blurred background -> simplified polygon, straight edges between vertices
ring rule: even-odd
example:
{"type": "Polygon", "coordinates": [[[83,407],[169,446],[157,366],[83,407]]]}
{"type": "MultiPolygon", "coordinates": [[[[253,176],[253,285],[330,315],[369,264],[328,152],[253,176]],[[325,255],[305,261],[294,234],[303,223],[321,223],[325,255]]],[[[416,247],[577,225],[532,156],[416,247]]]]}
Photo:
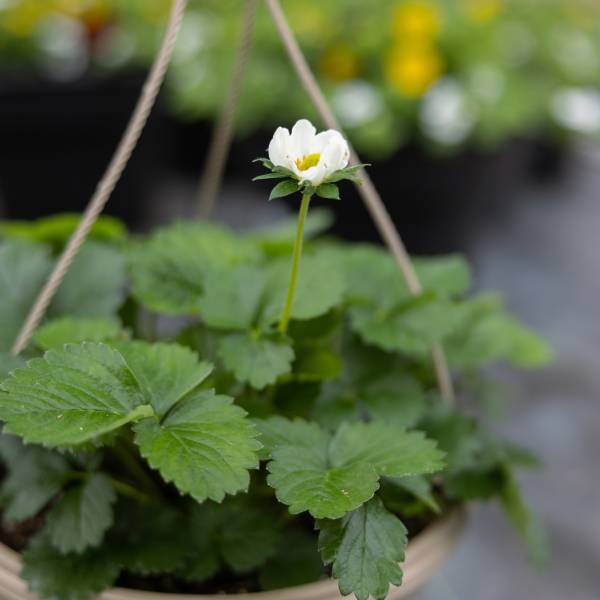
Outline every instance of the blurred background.
{"type": "MultiPolygon", "coordinates": [[[[423,600],[598,600],[600,596],[600,488],[597,482],[600,430],[597,406],[600,381],[597,358],[600,347],[598,232],[600,217],[600,1],[589,0],[282,0],[283,8],[333,108],[369,169],[411,253],[465,252],[474,265],[477,287],[498,289],[506,295],[509,307],[548,337],[558,350],[555,365],[540,374],[501,373],[506,389],[486,408],[499,427],[518,441],[534,446],[546,460],[546,470],[530,476],[524,485],[549,526],[554,562],[542,573],[527,565],[520,548],[493,507],[477,509],[459,552],[419,598],[423,600]]],[[[168,0],[0,0],[0,219],[29,219],[84,208],[121,135],[162,35],[170,4],[168,0]]],[[[191,0],[161,98],[106,212],[120,217],[136,232],[179,218],[191,218],[198,212],[200,178],[214,122],[224,103],[241,26],[243,0],[191,0]]],[[[250,227],[276,220],[293,208],[291,202],[266,203],[267,186],[249,181],[258,172],[251,159],[264,154],[274,128],[305,116],[319,122],[287,61],[264,4],[259,3],[253,40],[242,88],[234,143],[215,217],[238,227],[250,227]]],[[[351,240],[378,240],[356,192],[345,187],[332,231],[351,240]]]]}

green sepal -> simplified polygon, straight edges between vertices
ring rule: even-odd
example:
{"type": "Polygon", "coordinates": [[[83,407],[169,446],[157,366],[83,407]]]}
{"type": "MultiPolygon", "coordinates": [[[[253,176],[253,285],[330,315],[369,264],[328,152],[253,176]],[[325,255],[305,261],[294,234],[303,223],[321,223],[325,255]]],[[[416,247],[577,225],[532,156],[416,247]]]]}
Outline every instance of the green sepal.
{"type": "Polygon", "coordinates": [[[340,200],[340,195],[338,186],[334,183],[327,182],[320,185],[315,189],[315,193],[320,197],[326,199],[340,200]]]}
{"type": "Polygon", "coordinates": [[[269,201],[279,198],[287,196],[299,191],[300,187],[298,181],[291,179],[285,179],[276,185],[272,190],[269,197],[269,201]]]}

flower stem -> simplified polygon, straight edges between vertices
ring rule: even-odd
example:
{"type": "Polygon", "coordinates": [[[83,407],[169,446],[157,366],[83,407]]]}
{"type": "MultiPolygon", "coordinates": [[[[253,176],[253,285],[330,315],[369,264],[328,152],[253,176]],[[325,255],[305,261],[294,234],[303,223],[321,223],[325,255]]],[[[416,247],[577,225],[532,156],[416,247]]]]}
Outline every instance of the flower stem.
{"type": "Polygon", "coordinates": [[[147,494],[159,501],[163,500],[163,496],[161,490],[147,472],[137,456],[128,445],[126,440],[121,439],[111,448],[119,460],[121,464],[129,473],[133,478],[147,494]]]}
{"type": "Polygon", "coordinates": [[[303,239],[303,231],[311,197],[310,193],[303,194],[297,225],[296,235],[293,252],[292,266],[285,304],[280,318],[278,328],[280,332],[284,334],[287,332],[296,288],[300,258],[302,253],[303,239]]]}
{"type": "MultiPolygon", "coordinates": [[[[142,503],[149,503],[157,501],[143,492],[138,490],[132,486],[117,479],[111,478],[111,482],[115,491],[119,494],[136,500],[142,503]]],[[[76,481],[85,481],[90,478],[90,473],[82,471],[71,471],[66,474],[68,479],[76,481]]]]}

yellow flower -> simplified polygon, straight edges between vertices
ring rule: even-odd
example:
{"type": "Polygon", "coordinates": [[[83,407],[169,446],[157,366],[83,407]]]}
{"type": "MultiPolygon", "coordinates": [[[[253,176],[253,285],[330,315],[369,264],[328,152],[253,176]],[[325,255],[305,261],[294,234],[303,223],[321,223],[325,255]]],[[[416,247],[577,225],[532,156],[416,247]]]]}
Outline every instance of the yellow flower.
{"type": "Polygon", "coordinates": [[[394,12],[392,20],[392,32],[394,36],[401,40],[408,38],[417,38],[425,40],[431,40],[436,38],[440,31],[441,27],[441,20],[439,12],[436,7],[427,2],[407,2],[398,6],[394,12]]]}
{"type": "Polygon", "coordinates": [[[489,22],[497,18],[501,13],[503,6],[503,0],[463,0],[467,14],[472,20],[480,23],[489,22]]]}
{"type": "Polygon", "coordinates": [[[434,82],[438,80],[443,71],[443,58],[437,49],[429,44],[411,44],[406,46],[398,46],[392,49],[387,58],[385,66],[386,76],[393,86],[404,95],[411,98],[416,98],[422,96],[434,82]]]}
{"type": "Polygon", "coordinates": [[[350,80],[356,78],[359,73],[359,61],[357,56],[348,44],[343,43],[339,43],[327,49],[321,57],[319,61],[319,66],[322,73],[331,80],[339,82],[350,80]]]}
{"type": "Polygon", "coordinates": [[[38,25],[41,20],[53,9],[53,3],[48,0],[23,0],[15,5],[10,7],[2,16],[0,20],[0,27],[11,34],[22,37],[31,35],[38,25]]]}
{"type": "Polygon", "coordinates": [[[14,35],[24,37],[32,35],[41,22],[53,13],[59,13],[74,18],[82,18],[87,25],[95,24],[107,19],[110,13],[110,6],[108,0],[21,0],[4,13],[0,22],[0,27],[14,35]]]}

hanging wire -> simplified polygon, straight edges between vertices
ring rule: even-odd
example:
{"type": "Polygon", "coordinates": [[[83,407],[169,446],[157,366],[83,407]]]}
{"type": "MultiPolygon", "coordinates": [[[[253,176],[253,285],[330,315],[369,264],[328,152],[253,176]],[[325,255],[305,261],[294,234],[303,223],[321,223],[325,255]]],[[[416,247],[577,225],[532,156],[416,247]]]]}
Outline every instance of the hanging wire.
{"type": "Polygon", "coordinates": [[[207,218],[211,214],[218,196],[228,155],[230,150],[234,129],[234,125],[241,92],[246,64],[251,46],[257,4],[257,0],[246,0],[243,17],[241,32],[232,75],[223,108],[214,129],[203,174],[201,180],[197,200],[197,212],[200,217],[207,218]]]}
{"type": "Polygon", "coordinates": [[[169,64],[188,0],[173,0],[168,23],[160,48],[143,86],[141,94],[123,135],[110,162],[77,226],[30,311],[12,347],[12,354],[17,355],[25,348],[43,317],[52,299],[95,222],[105,206],[115,186],[119,180],[138,141],[154,104],[169,64]]]}
{"type": "MultiPolygon", "coordinates": [[[[422,293],[422,287],[414,269],[407,251],[381,197],[367,172],[363,168],[358,174],[362,182],[357,188],[380,234],[396,262],[406,282],[408,289],[414,296],[422,293]]],[[[289,25],[278,0],[265,0],[270,13],[287,54],[304,88],[326,126],[339,131],[343,131],[321,90],[289,25]]],[[[452,380],[442,346],[436,344],[432,349],[432,361],[441,395],[448,403],[453,403],[455,398],[452,380]]],[[[355,151],[351,147],[351,162],[358,165],[361,161],[355,151]]]]}

